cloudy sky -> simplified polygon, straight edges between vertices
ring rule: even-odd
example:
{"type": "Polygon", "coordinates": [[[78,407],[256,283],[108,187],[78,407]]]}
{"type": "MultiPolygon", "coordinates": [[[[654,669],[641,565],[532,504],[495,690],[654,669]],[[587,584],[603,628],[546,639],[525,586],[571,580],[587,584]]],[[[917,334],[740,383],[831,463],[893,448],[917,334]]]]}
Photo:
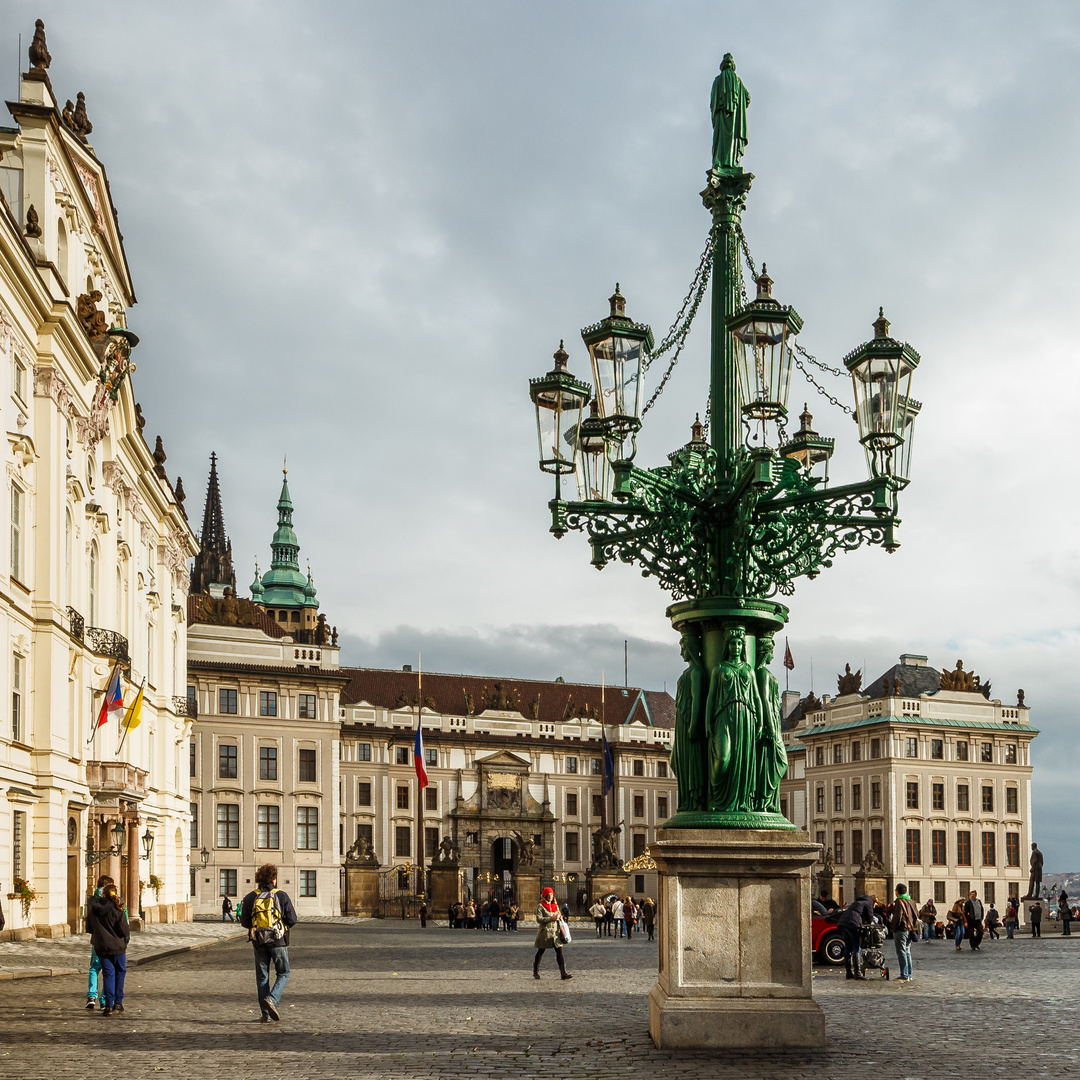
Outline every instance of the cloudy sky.
{"type": "MultiPolygon", "coordinates": [[[[425,668],[526,676],[621,680],[626,639],[631,683],[672,687],[680,664],[659,588],[624,565],[593,571],[582,538],[547,535],[550,480],[538,471],[527,378],[545,372],[562,337],[576,374],[588,376],[578,329],[606,314],[606,298],[619,279],[633,317],[666,331],[691,280],[710,222],[698,199],[710,152],[709,89],[723,52],[732,51],[753,98],[746,166],[757,175],[744,222],[756,260],[767,260],[777,295],[805,317],[804,344],[831,364],[868,336],[879,304],[923,357],[914,392],[924,403],[898,553],[861,550],[795,593],[789,634],[799,689],[830,692],[845,661],[875,677],[903,651],[926,653],[937,667],[965,660],[1008,702],[1024,686],[1036,726],[1035,833],[1056,869],[1080,867],[1072,820],[1077,767],[1073,688],[1078,628],[1076,417],[1080,394],[1073,312],[1079,292],[1080,12],[1073,4],[1041,3],[1038,18],[1014,3],[446,3],[22,3],[0,11],[0,82],[13,97],[35,16],[46,20],[54,86],[62,98],[84,90],[96,149],[108,169],[139,299],[130,324],[141,337],[135,386],[153,435],[164,436],[170,476],[183,475],[193,521],[200,522],[209,451],[219,453],[225,513],[242,586],[267,562],[285,453],[304,562],[311,560],[323,608],[342,631],[347,662],[395,667],[423,651],[425,668]]],[[[703,320],[640,439],[639,463],[662,464],[706,401],[707,329],[703,320]]],[[[808,400],[819,431],[836,436],[835,481],[865,475],[853,423],[809,388],[794,387],[792,405],[808,400]]]]}

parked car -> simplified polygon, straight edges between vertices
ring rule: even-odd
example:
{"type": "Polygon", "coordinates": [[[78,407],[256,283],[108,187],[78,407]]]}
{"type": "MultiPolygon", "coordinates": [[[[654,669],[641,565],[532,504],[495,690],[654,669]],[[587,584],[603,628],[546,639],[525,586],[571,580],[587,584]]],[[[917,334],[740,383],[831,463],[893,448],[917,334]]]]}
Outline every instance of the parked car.
{"type": "Polygon", "coordinates": [[[835,922],[840,913],[838,911],[829,916],[812,916],[812,954],[817,961],[823,964],[835,966],[844,964],[845,946],[843,937],[835,922]]]}

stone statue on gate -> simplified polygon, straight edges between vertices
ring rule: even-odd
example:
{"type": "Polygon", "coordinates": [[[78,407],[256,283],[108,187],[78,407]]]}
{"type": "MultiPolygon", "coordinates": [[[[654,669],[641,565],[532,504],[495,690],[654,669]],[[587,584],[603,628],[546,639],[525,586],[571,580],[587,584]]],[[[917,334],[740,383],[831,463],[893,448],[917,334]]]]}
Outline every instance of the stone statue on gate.
{"type": "Polygon", "coordinates": [[[1040,894],[1044,859],[1043,854],[1038,848],[1037,843],[1032,842],[1031,847],[1031,855],[1029,861],[1029,880],[1028,893],[1020,899],[1038,899],[1040,894]]]}
{"type": "Polygon", "coordinates": [[[786,773],[788,761],[781,728],[782,714],[778,681],[769,669],[774,653],[773,634],[766,634],[758,639],[756,678],[761,707],[761,722],[757,750],[755,797],[752,808],[766,813],[780,813],[780,783],[786,773]]]}
{"type": "Polygon", "coordinates": [[[458,847],[453,841],[451,837],[448,835],[444,836],[439,846],[441,852],[440,861],[444,863],[457,863],[460,852],[458,847]]]}
{"type": "Polygon", "coordinates": [[[616,837],[621,834],[621,824],[614,826],[602,826],[593,833],[593,853],[592,870],[618,870],[622,868],[622,861],[619,857],[616,837]]]}
{"type": "Polygon", "coordinates": [[[348,850],[345,857],[347,862],[359,862],[372,863],[376,862],[376,857],[374,848],[367,838],[361,835],[348,850]]]}
{"type": "Polygon", "coordinates": [[[724,641],[724,657],[713,671],[706,708],[706,734],[708,746],[708,810],[715,812],[749,812],[756,798],[758,774],[758,745],[762,735],[762,718],[764,713],[755,672],[745,660],[746,632],[744,625],[734,624],[727,629],[724,641]]]}
{"type": "Polygon", "coordinates": [[[747,142],[747,111],[750,101],[750,95],[736,71],[732,53],[724,56],[719,73],[712,86],[710,102],[713,126],[713,167],[721,169],[737,169],[747,142]]]}
{"type": "Polygon", "coordinates": [[[521,868],[531,868],[535,865],[536,846],[535,842],[531,836],[526,836],[519,832],[515,831],[514,835],[517,839],[518,843],[518,866],[521,868]]]}
{"type": "Polygon", "coordinates": [[[687,629],[682,633],[681,646],[682,655],[688,666],[678,680],[675,705],[676,718],[671,755],[671,768],[677,782],[678,812],[706,810],[704,722],[703,718],[707,695],[707,674],[701,659],[701,642],[695,630],[687,629]]]}

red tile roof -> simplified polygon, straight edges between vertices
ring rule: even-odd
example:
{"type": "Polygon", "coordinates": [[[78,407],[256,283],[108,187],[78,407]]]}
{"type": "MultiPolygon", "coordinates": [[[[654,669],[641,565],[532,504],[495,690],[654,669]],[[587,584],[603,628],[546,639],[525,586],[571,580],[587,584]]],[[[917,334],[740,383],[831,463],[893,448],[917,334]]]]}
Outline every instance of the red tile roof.
{"type": "MultiPolygon", "coordinates": [[[[608,725],[626,722],[643,692],[637,688],[607,687],[603,691],[600,685],[432,673],[424,672],[422,677],[424,706],[444,715],[460,716],[477,715],[489,709],[515,712],[526,718],[549,722],[559,722],[580,717],[599,720],[602,711],[608,725]]],[[[341,671],[350,677],[349,685],[343,689],[340,700],[342,707],[364,702],[374,706],[390,709],[417,705],[418,674],[409,671],[342,667],[341,671]]],[[[674,702],[667,693],[649,691],[645,699],[654,724],[668,727],[674,714],[674,702]]],[[[636,718],[644,718],[639,705],[636,718]]]]}

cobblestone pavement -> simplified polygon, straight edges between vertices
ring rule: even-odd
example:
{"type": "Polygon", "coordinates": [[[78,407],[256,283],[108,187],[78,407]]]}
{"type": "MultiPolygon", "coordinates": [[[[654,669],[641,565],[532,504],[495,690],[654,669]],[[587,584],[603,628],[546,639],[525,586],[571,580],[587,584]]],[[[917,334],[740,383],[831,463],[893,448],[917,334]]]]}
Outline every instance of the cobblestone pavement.
{"type": "Polygon", "coordinates": [[[303,925],[295,930],[290,953],[294,972],[283,1000],[281,1024],[258,1024],[250,945],[238,940],[175,956],[129,972],[126,1013],[109,1018],[82,1010],[83,979],[75,976],[7,982],[0,991],[0,1072],[20,1080],[116,1075],[132,1080],[162,1076],[243,1080],[265,1076],[415,1078],[654,1078],[745,1077],[883,1080],[1076,1075],[1080,1069],[1080,937],[986,941],[979,953],[955,951],[949,941],[916,945],[914,982],[847,982],[836,969],[820,969],[814,987],[828,1020],[828,1047],[816,1053],[659,1054],[647,1036],[646,995],[655,978],[655,948],[643,939],[598,941],[583,934],[566,950],[573,981],[559,983],[553,957],[545,955],[541,982],[531,979],[532,935],[438,930],[390,921],[303,925]]]}
{"type": "MultiPolygon", "coordinates": [[[[0,980],[62,973],[87,972],[90,958],[90,939],[88,934],[62,938],[0,943],[0,980]]],[[[145,962],[148,958],[214,943],[231,937],[246,936],[246,932],[235,923],[194,922],[188,923],[154,924],[132,935],[129,951],[131,962],[145,962]]]]}

